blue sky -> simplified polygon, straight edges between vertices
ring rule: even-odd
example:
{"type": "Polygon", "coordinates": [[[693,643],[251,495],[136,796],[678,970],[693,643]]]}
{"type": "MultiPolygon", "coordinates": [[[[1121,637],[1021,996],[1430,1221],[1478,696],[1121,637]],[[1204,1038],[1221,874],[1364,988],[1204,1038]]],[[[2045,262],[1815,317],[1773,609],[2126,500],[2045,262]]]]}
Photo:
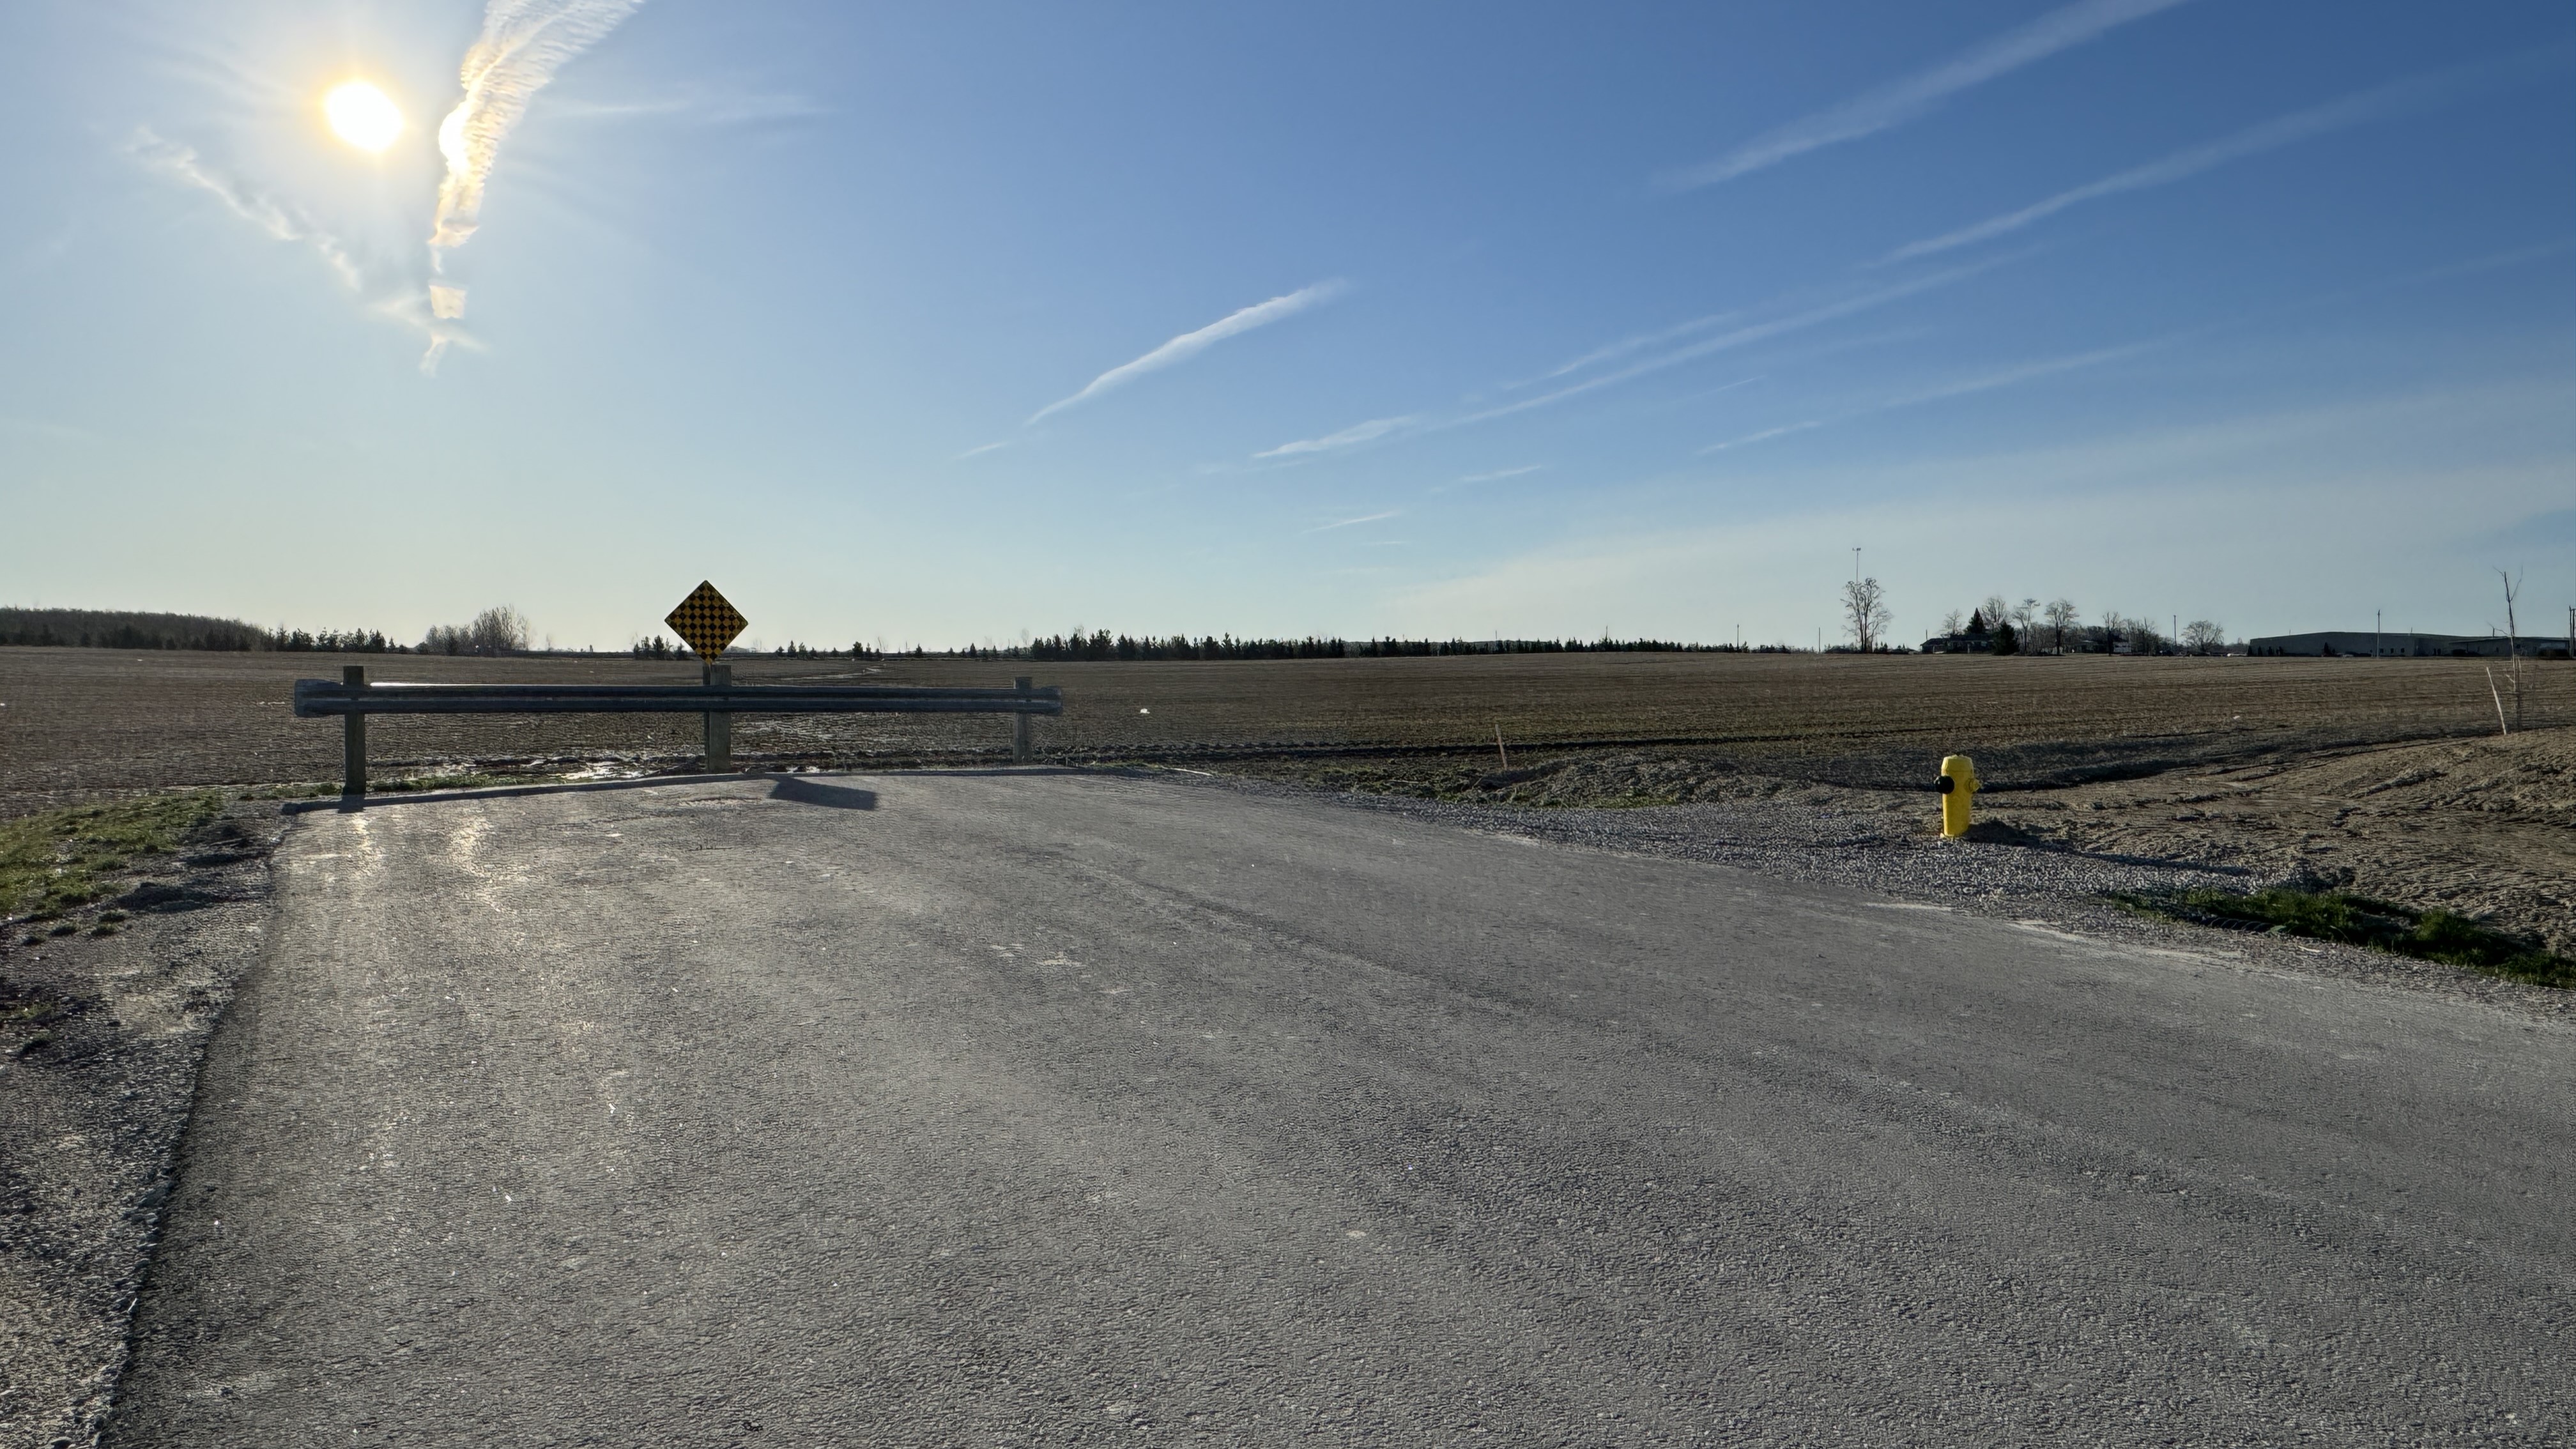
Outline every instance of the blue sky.
{"type": "Polygon", "coordinates": [[[711,577],[769,641],[1006,642],[1079,624],[1158,633],[1626,635],[1812,643],[1860,546],[1908,638],[1992,592],[2224,624],[2237,635],[2335,626],[2478,632],[2503,621],[2495,567],[2525,572],[2525,619],[2554,632],[2576,595],[2576,24],[2564,5],[2132,0],[1634,5],[844,5],[595,0],[311,4],[25,0],[0,10],[0,114],[35,143],[0,154],[9,325],[0,331],[0,602],[179,609],[416,635],[507,600],[559,644],[622,645],[711,577]],[[516,83],[470,236],[435,255],[464,315],[430,316],[439,126],[488,19],[567,41],[516,83]],[[410,124],[381,156],[332,137],[319,98],[352,76],[379,84],[410,124]]]}

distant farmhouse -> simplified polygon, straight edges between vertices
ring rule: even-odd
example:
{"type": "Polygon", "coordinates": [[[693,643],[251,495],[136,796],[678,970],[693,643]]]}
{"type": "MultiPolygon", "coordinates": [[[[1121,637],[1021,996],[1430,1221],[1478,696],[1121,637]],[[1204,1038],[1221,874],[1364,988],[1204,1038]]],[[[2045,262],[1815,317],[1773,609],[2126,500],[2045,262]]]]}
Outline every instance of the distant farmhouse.
{"type": "MultiPolygon", "coordinates": [[[[1982,609],[1972,613],[1970,621],[1964,632],[1950,633],[1926,639],[1921,646],[1922,653],[1993,653],[1998,641],[1983,616],[1982,609]]],[[[2004,637],[2011,639],[2008,631],[2004,637]]]]}
{"type": "Polygon", "coordinates": [[[2439,657],[2504,658],[2511,652],[2530,658],[2567,658],[2568,641],[2556,638],[2525,636],[2510,640],[2504,635],[2458,636],[2404,632],[2328,631],[2250,639],[2246,650],[2251,655],[2269,657],[2365,657],[2420,658],[2439,657]]]}

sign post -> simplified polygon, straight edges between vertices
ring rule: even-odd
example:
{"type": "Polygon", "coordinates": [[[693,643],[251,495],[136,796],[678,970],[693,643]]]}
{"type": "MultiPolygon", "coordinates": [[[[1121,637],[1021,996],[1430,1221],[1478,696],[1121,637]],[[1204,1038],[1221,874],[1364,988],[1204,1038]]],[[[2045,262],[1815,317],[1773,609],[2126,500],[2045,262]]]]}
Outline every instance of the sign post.
{"type": "MultiPolygon", "coordinates": [[[[365,715],[354,710],[344,720],[344,797],[362,800],[366,791],[367,769],[367,740],[365,715]]],[[[361,665],[343,666],[343,684],[354,689],[366,687],[365,667],[361,665]]]]}
{"type": "MultiPolygon", "coordinates": [[[[1027,764],[1033,762],[1034,754],[1030,716],[1024,712],[1014,714],[1013,760],[1015,764],[1027,764]]],[[[1032,678],[1028,676],[1015,677],[1015,689],[1024,695],[1032,689],[1032,678]]]]}
{"type": "MultiPolygon", "coordinates": [[[[666,618],[666,622],[703,662],[702,681],[707,687],[731,687],[730,666],[715,662],[748,622],[709,582],[703,581],[666,618]]],[[[731,772],[730,712],[710,711],[703,714],[705,734],[705,769],[711,773],[731,772]]]]}
{"type": "MultiPolygon", "coordinates": [[[[731,717],[730,712],[710,711],[703,714],[705,745],[704,769],[710,773],[728,773],[732,770],[730,749],[731,717]]],[[[730,666],[723,664],[705,664],[702,671],[702,682],[710,688],[730,688],[730,666]]]]}

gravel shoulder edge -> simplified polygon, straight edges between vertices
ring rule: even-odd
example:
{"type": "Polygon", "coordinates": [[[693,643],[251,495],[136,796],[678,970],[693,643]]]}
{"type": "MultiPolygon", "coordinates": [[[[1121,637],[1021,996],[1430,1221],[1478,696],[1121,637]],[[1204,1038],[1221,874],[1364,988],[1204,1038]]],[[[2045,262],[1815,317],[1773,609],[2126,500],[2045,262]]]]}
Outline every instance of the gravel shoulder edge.
{"type": "Polygon", "coordinates": [[[265,958],[270,940],[271,854],[288,826],[272,802],[237,802],[174,859],[152,862],[141,885],[110,905],[128,914],[114,934],[44,935],[22,922],[0,939],[0,973],[14,993],[51,1004],[41,1031],[13,1031],[0,1055],[0,1335],[0,1446],[87,1449],[100,1441],[128,1362],[133,1309],[147,1279],[209,1044],[243,980],[265,958]]]}
{"type": "Polygon", "coordinates": [[[2105,898],[2104,892],[2166,885],[2246,888],[2279,883],[2185,861],[2142,861],[2088,854],[2047,843],[1938,839],[1927,823],[1920,835],[1889,834],[1883,818],[1785,800],[1609,809],[1494,805],[1365,793],[1186,769],[1126,766],[1107,771],[1280,800],[1317,801],[1467,830],[1599,851],[1714,864],[1757,874],[1837,885],[2137,952],[2187,956],[2214,966],[2278,973],[2482,1004],[2523,1020],[2576,1026],[2576,994],[2338,943],[2198,926],[2126,910],[2105,898]]]}

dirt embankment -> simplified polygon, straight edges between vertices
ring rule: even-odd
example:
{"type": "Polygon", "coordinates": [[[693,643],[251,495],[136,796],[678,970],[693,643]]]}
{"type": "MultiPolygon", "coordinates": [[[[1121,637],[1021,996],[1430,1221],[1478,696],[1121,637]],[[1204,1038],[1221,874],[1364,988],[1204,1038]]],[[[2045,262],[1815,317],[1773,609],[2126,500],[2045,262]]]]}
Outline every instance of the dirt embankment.
{"type": "Polygon", "coordinates": [[[2420,908],[2442,906],[2540,940],[2561,954],[2576,954],[2576,729],[2554,729],[2515,736],[2332,751],[2307,759],[2184,770],[2140,780],[1989,798],[1990,814],[2038,837],[2090,851],[2240,866],[2265,879],[2305,879],[2420,908]]]}
{"type": "MultiPolygon", "coordinates": [[[[2327,744],[2305,739],[2233,740],[2223,737],[1998,748],[1975,757],[1988,787],[1978,798],[1981,837],[2098,856],[2227,869],[2250,885],[2300,881],[2477,917],[2565,953],[2576,950],[2576,727],[2509,736],[2390,744],[2327,744]]],[[[1495,753],[1397,757],[1274,757],[1225,761],[1227,771],[1371,793],[1538,807],[1608,808],[1692,804],[1834,812],[1877,821],[1886,833],[1930,835],[1938,812],[1928,788],[1938,758],[1916,751],[1873,751],[1827,757],[1745,756],[1698,749],[1611,750],[1522,755],[1505,769],[1495,753]]]]}

